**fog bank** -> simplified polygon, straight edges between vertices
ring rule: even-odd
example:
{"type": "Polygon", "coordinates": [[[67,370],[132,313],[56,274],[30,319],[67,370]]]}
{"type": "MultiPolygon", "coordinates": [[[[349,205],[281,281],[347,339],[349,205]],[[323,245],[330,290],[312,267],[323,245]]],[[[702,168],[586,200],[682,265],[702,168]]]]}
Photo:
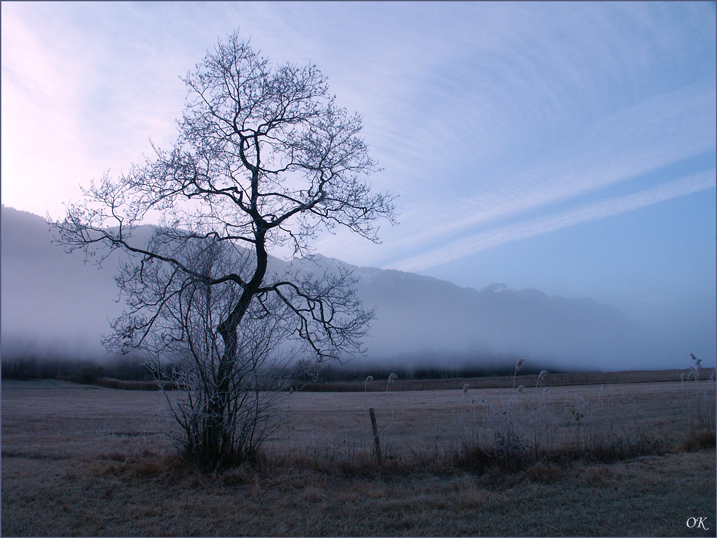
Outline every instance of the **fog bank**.
{"type": "MultiPolygon", "coordinates": [[[[689,366],[691,352],[702,358],[704,367],[714,366],[714,342],[706,328],[676,321],[671,332],[640,324],[616,309],[587,298],[551,297],[536,289],[513,290],[497,282],[482,289],[462,288],[446,281],[405,272],[350,266],[338,260],[317,256],[313,261],[297,260],[291,264],[272,258],[271,267],[277,274],[290,269],[320,273],[344,267],[353,271],[357,290],[367,308],[376,308],[376,318],[365,341],[366,355],[352,360],[353,367],[401,365],[407,369],[435,367],[455,371],[465,368],[509,366],[522,357],[535,367],[568,370],[619,370],[681,368],[689,366]]],[[[75,358],[102,360],[108,357],[100,338],[111,330],[109,321],[122,310],[113,276],[121,255],[117,253],[105,261],[102,269],[85,262],[84,253],[66,254],[60,246],[51,243],[52,234],[43,218],[3,206],[2,213],[2,353],[4,357],[75,358]]]]}

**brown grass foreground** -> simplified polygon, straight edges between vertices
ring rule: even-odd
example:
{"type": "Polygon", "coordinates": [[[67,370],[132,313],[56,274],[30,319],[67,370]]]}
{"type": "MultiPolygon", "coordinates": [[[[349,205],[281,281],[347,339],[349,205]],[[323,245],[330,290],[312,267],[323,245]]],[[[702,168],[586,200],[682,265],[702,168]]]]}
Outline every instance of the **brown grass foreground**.
{"type": "Polygon", "coordinates": [[[183,466],[166,434],[173,429],[158,392],[131,392],[53,381],[16,381],[2,384],[2,535],[8,536],[107,535],[342,536],[367,535],[448,536],[471,535],[508,536],[714,536],[715,524],[714,386],[713,382],[627,384],[616,386],[527,387],[519,393],[503,389],[365,393],[287,393],[277,427],[260,462],[217,476],[203,476],[183,466]],[[498,443],[502,415],[511,417],[510,424],[524,427],[523,435],[550,432],[539,446],[551,456],[573,448],[572,458],[530,460],[517,446],[498,443]],[[498,448],[509,454],[525,455],[513,471],[502,469],[498,458],[477,469],[475,453],[498,448]],[[373,460],[369,406],[376,410],[385,462],[380,472],[373,460]],[[646,455],[603,453],[595,448],[616,445],[635,448],[646,455]],[[704,517],[707,530],[685,526],[689,517],[704,517]]]}

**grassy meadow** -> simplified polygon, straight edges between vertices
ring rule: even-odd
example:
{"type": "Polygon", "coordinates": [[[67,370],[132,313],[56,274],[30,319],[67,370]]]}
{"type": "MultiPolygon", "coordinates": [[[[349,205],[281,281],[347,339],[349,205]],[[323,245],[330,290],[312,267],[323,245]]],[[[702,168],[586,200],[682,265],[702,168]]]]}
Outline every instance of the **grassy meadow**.
{"type": "Polygon", "coordinates": [[[284,393],[273,429],[259,461],[218,475],[202,475],[183,464],[169,435],[175,430],[159,392],[121,390],[56,380],[2,381],[2,534],[6,536],[112,535],[119,536],[208,536],[213,535],[316,536],[715,536],[715,383],[711,381],[642,382],[556,386],[548,380],[518,376],[516,387],[419,390],[398,390],[381,380],[382,390],[284,393]],[[377,465],[369,408],[375,409],[383,462],[377,465]],[[686,526],[688,519],[701,517],[709,530],[686,526]]]}

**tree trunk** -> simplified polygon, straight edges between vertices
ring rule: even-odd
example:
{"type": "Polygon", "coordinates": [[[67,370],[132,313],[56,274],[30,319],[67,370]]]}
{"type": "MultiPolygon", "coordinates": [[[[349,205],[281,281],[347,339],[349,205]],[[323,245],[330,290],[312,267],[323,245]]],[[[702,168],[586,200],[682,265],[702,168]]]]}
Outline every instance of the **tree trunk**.
{"type": "Polygon", "coordinates": [[[208,403],[206,428],[204,438],[206,443],[203,449],[202,459],[206,461],[203,466],[210,467],[215,471],[229,460],[237,456],[242,457],[242,454],[231,454],[234,450],[232,435],[228,433],[225,413],[231,402],[231,382],[239,351],[237,347],[237,330],[252,301],[263,281],[268,265],[268,254],[265,248],[263,233],[257,233],[256,251],[257,259],[257,266],[254,274],[244,290],[237,304],[228,317],[216,328],[224,342],[224,352],[221,358],[217,373],[215,394],[211,395],[208,403]]]}

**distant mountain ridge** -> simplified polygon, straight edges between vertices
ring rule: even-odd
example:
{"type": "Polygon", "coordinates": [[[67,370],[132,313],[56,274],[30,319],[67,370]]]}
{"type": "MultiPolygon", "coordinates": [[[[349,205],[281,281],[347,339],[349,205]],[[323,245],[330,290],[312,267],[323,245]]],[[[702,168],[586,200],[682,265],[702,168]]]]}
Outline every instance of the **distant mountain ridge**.
{"type": "Polygon", "coordinates": [[[607,357],[628,357],[639,350],[644,342],[645,333],[638,326],[614,308],[600,304],[590,298],[572,299],[548,295],[536,289],[512,290],[504,284],[493,283],[479,290],[460,287],[447,281],[394,270],[356,268],[343,264],[352,269],[357,280],[356,288],[366,305],[376,305],[376,317],[367,344],[373,357],[401,355],[423,360],[452,358],[461,361],[482,360],[510,356],[519,356],[556,364],[589,366],[607,357]]]}
{"type": "MultiPolygon", "coordinates": [[[[588,367],[608,357],[624,356],[628,358],[643,345],[645,336],[639,327],[614,308],[599,304],[590,298],[572,299],[548,295],[536,289],[513,290],[501,283],[493,283],[479,290],[460,287],[450,282],[406,272],[354,266],[316,254],[311,260],[302,259],[286,262],[272,257],[270,268],[279,273],[290,269],[322,273],[340,266],[352,271],[357,280],[356,289],[366,308],[376,308],[376,317],[365,343],[368,350],[365,361],[401,360],[426,363],[450,360],[468,362],[494,361],[501,358],[518,356],[550,364],[588,367]]],[[[116,257],[108,259],[103,270],[85,262],[82,253],[65,254],[60,246],[52,244],[48,225],[42,217],[2,206],[2,352],[11,355],[21,352],[40,354],[62,353],[89,357],[104,353],[99,343],[100,335],[110,330],[108,320],[120,312],[114,280],[116,257]]]]}

